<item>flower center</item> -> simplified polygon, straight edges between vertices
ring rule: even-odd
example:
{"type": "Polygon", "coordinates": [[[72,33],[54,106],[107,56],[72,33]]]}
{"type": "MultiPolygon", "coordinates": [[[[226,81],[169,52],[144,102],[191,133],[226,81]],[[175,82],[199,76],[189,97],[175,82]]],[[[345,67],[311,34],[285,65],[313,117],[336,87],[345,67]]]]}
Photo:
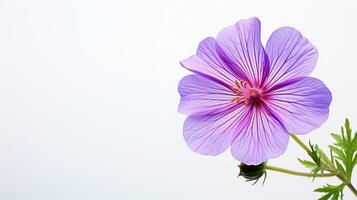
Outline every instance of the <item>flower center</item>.
{"type": "Polygon", "coordinates": [[[247,106],[251,104],[255,105],[259,105],[262,101],[263,99],[262,90],[258,88],[252,87],[245,82],[243,81],[237,81],[236,79],[235,84],[232,88],[232,89],[236,94],[237,97],[234,98],[230,101],[238,103],[243,103],[247,106]]]}

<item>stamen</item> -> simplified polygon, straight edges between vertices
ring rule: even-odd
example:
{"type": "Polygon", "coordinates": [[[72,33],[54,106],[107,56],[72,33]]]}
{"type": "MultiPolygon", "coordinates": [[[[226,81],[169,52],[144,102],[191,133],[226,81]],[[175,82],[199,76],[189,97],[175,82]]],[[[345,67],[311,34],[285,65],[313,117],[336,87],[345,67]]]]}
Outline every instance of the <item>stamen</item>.
{"type": "Polygon", "coordinates": [[[232,89],[235,93],[236,97],[231,100],[231,102],[239,103],[243,103],[247,106],[251,105],[249,104],[259,105],[262,100],[262,94],[260,89],[251,87],[247,84],[247,82],[239,80],[235,80],[234,82],[235,84],[232,88],[232,89]]]}
{"type": "Polygon", "coordinates": [[[232,88],[234,91],[235,92],[239,95],[240,95],[244,92],[240,89],[236,88],[232,88]]]}
{"type": "Polygon", "coordinates": [[[241,97],[237,97],[231,100],[232,102],[239,103],[243,102],[245,99],[245,97],[243,96],[239,96],[241,97]]]}
{"type": "Polygon", "coordinates": [[[245,105],[248,106],[250,102],[248,98],[246,98],[244,102],[245,105]]]}
{"type": "Polygon", "coordinates": [[[241,82],[238,82],[238,80],[235,80],[236,85],[240,90],[241,88],[241,82]]]}
{"type": "Polygon", "coordinates": [[[232,88],[232,89],[236,94],[237,95],[239,96],[234,98],[230,101],[237,103],[243,103],[248,101],[246,95],[243,94],[247,91],[246,90],[247,82],[246,82],[239,80],[234,80],[235,84],[232,88]]]}

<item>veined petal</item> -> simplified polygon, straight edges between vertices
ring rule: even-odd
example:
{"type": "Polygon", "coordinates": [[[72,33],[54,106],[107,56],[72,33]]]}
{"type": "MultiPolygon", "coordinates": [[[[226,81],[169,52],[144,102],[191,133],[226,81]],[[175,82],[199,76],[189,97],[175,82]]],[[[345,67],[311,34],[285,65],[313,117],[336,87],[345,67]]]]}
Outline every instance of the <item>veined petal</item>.
{"type": "Polygon", "coordinates": [[[269,58],[270,62],[270,71],[269,76],[266,81],[266,85],[270,86],[286,81],[286,80],[302,76],[303,77],[309,75],[315,66],[318,58],[318,51],[300,32],[293,28],[289,27],[283,27],[276,30],[270,37],[267,43],[266,48],[266,52],[269,58]]]}
{"type": "Polygon", "coordinates": [[[249,112],[237,127],[236,131],[236,135],[232,143],[231,148],[231,152],[234,157],[238,160],[248,165],[257,165],[269,159],[278,157],[284,153],[287,147],[289,139],[289,135],[288,133],[280,121],[279,117],[266,107],[262,105],[258,107],[251,107],[249,112]]]}
{"type": "Polygon", "coordinates": [[[209,37],[200,42],[197,51],[197,55],[188,58],[180,62],[182,66],[191,71],[197,74],[218,82],[222,84],[222,82],[227,85],[234,85],[235,80],[239,79],[239,76],[235,75],[232,71],[220,57],[217,53],[216,48],[216,42],[214,38],[209,37]]]}
{"type": "Polygon", "coordinates": [[[271,92],[271,95],[268,100],[268,106],[278,114],[282,118],[287,129],[290,133],[297,134],[305,134],[320,126],[327,120],[329,113],[329,106],[332,99],[330,90],[325,86],[323,82],[315,78],[307,77],[301,80],[277,89],[271,92]]]}
{"type": "Polygon", "coordinates": [[[232,139],[233,135],[237,129],[240,123],[241,118],[245,116],[247,112],[247,107],[242,104],[238,105],[232,106],[226,109],[221,111],[220,113],[203,115],[199,116],[189,116],[186,120],[184,124],[184,138],[189,147],[194,151],[200,154],[205,155],[217,155],[223,152],[230,146],[232,139]]]}
{"type": "Polygon", "coordinates": [[[268,60],[260,39],[260,22],[258,18],[252,18],[238,21],[235,25],[227,27],[220,32],[217,37],[217,42],[220,48],[217,49],[220,55],[223,59],[232,69],[236,69],[243,72],[249,80],[244,80],[249,82],[253,86],[257,86],[261,84],[265,79],[268,74],[269,70],[269,65],[268,60]]]}
{"type": "Polygon", "coordinates": [[[234,99],[234,95],[233,91],[229,89],[224,86],[213,81],[197,75],[189,75],[180,80],[179,86],[178,88],[181,96],[178,111],[184,114],[194,114],[201,113],[206,111],[210,111],[228,106],[234,104],[231,100],[234,99]]]}

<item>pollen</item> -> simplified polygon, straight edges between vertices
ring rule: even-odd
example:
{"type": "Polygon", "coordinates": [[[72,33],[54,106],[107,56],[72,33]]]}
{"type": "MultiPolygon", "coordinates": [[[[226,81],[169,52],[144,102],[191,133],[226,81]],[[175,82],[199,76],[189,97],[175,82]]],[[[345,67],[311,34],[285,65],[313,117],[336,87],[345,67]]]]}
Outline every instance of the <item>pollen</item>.
{"type": "Polygon", "coordinates": [[[235,84],[232,88],[232,89],[235,93],[236,97],[235,97],[230,101],[232,102],[239,103],[243,103],[247,106],[249,106],[251,104],[259,104],[262,100],[262,93],[260,89],[256,88],[250,86],[247,82],[243,81],[236,80],[235,83],[235,84]]]}
{"type": "Polygon", "coordinates": [[[245,94],[247,91],[247,82],[236,80],[235,79],[235,84],[232,88],[232,89],[236,94],[237,97],[234,98],[230,101],[237,103],[242,103],[249,104],[249,102],[248,102],[245,94]]]}

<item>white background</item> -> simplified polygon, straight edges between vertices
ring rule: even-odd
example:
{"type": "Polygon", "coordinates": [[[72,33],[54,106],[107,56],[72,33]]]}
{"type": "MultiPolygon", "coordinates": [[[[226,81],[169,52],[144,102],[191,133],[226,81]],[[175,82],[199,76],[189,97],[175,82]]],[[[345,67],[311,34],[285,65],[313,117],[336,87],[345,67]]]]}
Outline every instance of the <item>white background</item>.
{"type": "MultiPolygon", "coordinates": [[[[334,94],[329,119],[321,128],[302,138],[305,142],[309,139],[324,146],[331,142],[328,133],[338,130],[345,117],[349,117],[353,127],[357,128],[357,93],[356,86],[357,62],[357,15],[355,1],[320,0],[272,1],[239,0],[227,1],[140,1],[108,0],[101,1],[83,0],[50,1],[46,0],[21,1],[17,0],[0,0],[0,200],[40,200],[121,199],[210,200],[269,199],[286,200],[317,199],[318,195],[311,191],[327,181],[334,183],[334,178],[316,180],[313,184],[309,179],[270,172],[264,187],[259,184],[252,186],[236,176],[238,162],[231,157],[229,151],[217,157],[206,157],[195,154],[186,145],[182,136],[182,125],[185,117],[177,112],[178,97],[177,86],[180,78],[189,73],[179,66],[179,61],[195,53],[197,44],[207,36],[214,36],[224,27],[233,24],[240,19],[256,16],[262,21],[262,39],[264,44],[271,32],[282,26],[292,26],[301,31],[319,50],[319,61],[312,75],[324,81],[334,94]]],[[[304,152],[291,140],[287,152],[281,157],[269,163],[298,170],[304,170],[296,161],[297,156],[305,156],[304,152]]],[[[350,191],[345,190],[345,199],[353,199],[350,191]]],[[[353,182],[357,184],[356,175],[353,182]]]]}

